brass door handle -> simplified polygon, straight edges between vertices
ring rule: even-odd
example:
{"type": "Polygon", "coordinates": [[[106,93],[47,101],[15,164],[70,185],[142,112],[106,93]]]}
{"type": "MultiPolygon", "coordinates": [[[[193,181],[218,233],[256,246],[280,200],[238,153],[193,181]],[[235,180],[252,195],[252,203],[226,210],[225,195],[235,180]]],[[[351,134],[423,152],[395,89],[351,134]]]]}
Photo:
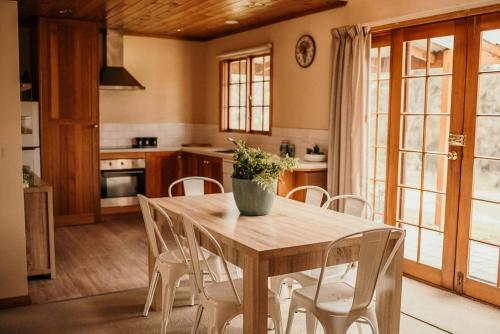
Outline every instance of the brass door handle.
{"type": "Polygon", "coordinates": [[[453,160],[453,161],[458,159],[458,153],[455,151],[451,151],[449,152],[448,152],[447,156],[448,160],[453,160]]]}

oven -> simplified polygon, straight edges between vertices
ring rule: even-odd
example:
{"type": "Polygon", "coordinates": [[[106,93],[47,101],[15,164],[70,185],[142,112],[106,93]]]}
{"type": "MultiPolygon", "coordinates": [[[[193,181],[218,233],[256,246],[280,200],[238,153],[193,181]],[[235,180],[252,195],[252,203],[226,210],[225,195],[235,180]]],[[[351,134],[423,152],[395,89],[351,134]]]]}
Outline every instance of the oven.
{"type": "Polygon", "coordinates": [[[134,205],[138,204],[137,194],[145,194],[145,159],[121,159],[101,160],[100,165],[101,175],[100,179],[101,189],[101,207],[110,207],[134,205]]]}

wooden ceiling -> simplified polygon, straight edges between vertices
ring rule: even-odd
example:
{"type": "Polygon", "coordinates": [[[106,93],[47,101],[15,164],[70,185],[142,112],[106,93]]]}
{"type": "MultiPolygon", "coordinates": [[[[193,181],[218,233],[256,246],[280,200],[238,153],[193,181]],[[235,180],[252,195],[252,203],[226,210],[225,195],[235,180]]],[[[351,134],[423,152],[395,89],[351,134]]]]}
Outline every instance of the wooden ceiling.
{"type": "Polygon", "coordinates": [[[300,16],[334,8],[345,6],[348,1],[340,0],[19,0],[19,10],[21,19],[36,16],[43,16],[100,21],[106,28],[121,29],[128,34],[158,35],[191,40],[207,40],[300,16]],[[229,20],[237,20],[238,24],[225,24],[229,20]]]}

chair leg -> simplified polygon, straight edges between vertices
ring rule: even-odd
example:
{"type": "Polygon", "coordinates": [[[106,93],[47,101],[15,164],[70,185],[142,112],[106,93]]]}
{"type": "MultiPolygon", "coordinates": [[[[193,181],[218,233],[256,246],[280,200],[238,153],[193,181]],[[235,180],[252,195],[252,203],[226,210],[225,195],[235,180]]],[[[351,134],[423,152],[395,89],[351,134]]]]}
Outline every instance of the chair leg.
{"type": "Polygon", "coordinates": [[[162,322],[161,333],[166,334],[168,324],[170,315],[173,305],[175,294],[175,287],[177,282],[168,282],[166,278],[164,284],[162,280],[162,289],[163,293],[162,300],[162,322]]]}
{"type": "Polygon", "coordinates": [[[150,284],[146,301],[145,306],[143,312],[143,316],[147,318],[152,303],[158,280],[160,274],[158,270],[155,267],[155,269],[152,276],[150,284]]]}
{"type": "Polygon", "coordinates": [[[295,301],[292,296],[291,304],[290,302],[290,304],[288,317],[286,330],[286,334],[290,334],[291,332],[292,324],[294,319],[295,311],[297,310],[297,306],[295,301]]]}
{"type": "Polygon", "coordinates": [[[223,334],[224,330],[226,326],[226,320],[219,317],[213,311],[213,316],[209,316],[208,327],[208,334],[223,334]]]}
{"type": "Polygon", "coordinates": [[[269,309],[269,314],[271,317],[274,324],[274,326],[275,334],[282,334],[282,327],[283,327],[281,315],[281,306],[278,298],[276,297],[273,302],[268,305],[269,309]]]}
{"type": "Polygon", "coordinates": [[[306,333],[309,334],[315,334],[316,329],[317,325],[317,321],[316,317],[311,313],[312,312],[306,311],[306,333]]]}
{"type": "Polygon", "coordinates": [[[293,285],[293,280],[292,278],[288,278],[286,281],[287,283],[288,291],[289,295],[288,293],[288,298],[291,298],[292,297],[293,285]]]}
{"type": "Polygon", "coordinates": [[[366,319],[370,326],[372,330],[373,334],[377,334],[379,333],[378,326],[378,322],[376,313],[374,309],[371,310],[366,313],[366,319]]]}
{"type": "Polygon", "coordinates": [[[199,305],[198,306],[196,312],[195,321],[194,321],[191,334],[197,334],[201,320],[204,309],[204,308],[201,304],[199,305]]]}

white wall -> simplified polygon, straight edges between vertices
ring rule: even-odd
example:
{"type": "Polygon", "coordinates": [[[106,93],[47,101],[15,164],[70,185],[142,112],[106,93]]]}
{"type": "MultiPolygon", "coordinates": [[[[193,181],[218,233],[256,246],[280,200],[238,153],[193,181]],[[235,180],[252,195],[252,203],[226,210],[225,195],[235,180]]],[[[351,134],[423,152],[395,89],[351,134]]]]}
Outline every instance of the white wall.
{"type": "Polygon", "coordinates": [[[398,21],[419,17],[425,17],[470,7],[484,6],[499,1],[457,0],[348,0],[347,6],[314,14],[213,40],[206,43],[205,108],[203,113],[195,117],[196,123],[219,124],[219,69],[217,55],[222,52],[272,42],[273,46],[273,80],[273,128],[328,129],[331,49],[331,29],[345,25],[375,23],[385,23],[398,17],[398,21]],[[295,62],[294,51],[297,40],[302,34],[311,34],[315,39],[317,51],[314,63],[307,69],[300,68],[295,62]]]}
{"type": "Polygon", "coordinates": [[[22,177],[21,137],[20,128],[20,108],[18,39],[17,2],[1,0],[0,5],[0,44],[2,48],[0,55],[0,201],[0,299],[28,295],[27,283],[26,250],[22,177]]]}

